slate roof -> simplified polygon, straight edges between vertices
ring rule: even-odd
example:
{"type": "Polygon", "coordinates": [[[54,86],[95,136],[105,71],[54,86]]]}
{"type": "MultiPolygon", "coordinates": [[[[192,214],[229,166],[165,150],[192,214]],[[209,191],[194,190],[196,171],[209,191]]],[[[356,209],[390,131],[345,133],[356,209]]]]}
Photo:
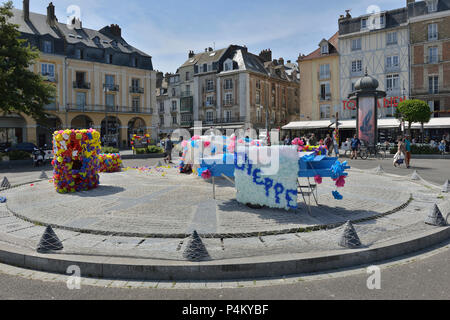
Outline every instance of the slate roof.
{"type": "Polygon", "coordinates": [[[130,45],[122,38],[118,38],[107,32],[106,27],[100,31],[87,28],[75,29],[72,30],[68,28],[67,24],[59,22],[56,23],[57,28],[50,26],[47,22],[47,17],[46,15],[30,12],[30,21],[26,22],[23,18],[23,11],[18,9],[13,9],[12,11],[14,15],[9,22],[19,25],[19,30],[21,33],[41,36],[44,35],[49,35],[56,39],[64,39],[68,42],[66,43],[75,44],[81,43],[88,47],[105,49],[110,48],[114,50],[129,54],[135,53],[145,57],[152,57],[130,45]],[[98,36],[99,42],[95,44],[94,39],[98,36]],[[114,42],[118,44],[115,47],[114,42]]]}
{"type": "MultiPolygon", "coordinates": [[[[412,3],[408,5],[408,14],[410,18],[414,17],[421,16],[429,13],[428,12],[427,6],[425,1],[421,1],[417,2],[413,3],[412,3]]],[[[450,0],[438,0],[437,12],[441,12],[443,11],[450,10],[450,0]]]]}

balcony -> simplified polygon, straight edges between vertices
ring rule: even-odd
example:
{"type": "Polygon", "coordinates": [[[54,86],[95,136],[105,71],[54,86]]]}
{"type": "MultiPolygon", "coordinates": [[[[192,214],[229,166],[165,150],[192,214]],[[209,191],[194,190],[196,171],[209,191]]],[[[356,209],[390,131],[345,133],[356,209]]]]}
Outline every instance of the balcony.
{"type": "Polygon", "coordinates": [[[165,114],[165,109],[161,109],[160,107],[159,112],[160,116],[161,115],[165,114]]]}
{"type": "Polygon", "coordinates": [[[327,80],[331,79],[331,72],[325,73],[318,72],[318,79],[321,80],[327,80]]]}
{"type": "Polygon", "coordinates": [[[202,121],[206,124],[218,125],[225,124],[239,123],[243,123],[246,121],[246,117],[232,117],[226,118],[215,118],[202,121]]]}
{"type": "Polygon", "coordinates": [[[216,101],[214,100],[208,100],[210,101],[206,101],[204,104],[205,109],[206,108],[215,107],[216,105],[216,101]]]}
{"type": "Polygon", "coordinates": [[[224,100],[223,102],[223,106],[226,107],[232,107],[234,105],[234,101],[232,100],[224,100]]]}
{"type": "Polygon", "coordinates": [[[130,86],[129,88],[129,92],[132,93],[140,94],[144,94],[144,88],[140,87],[130,86]]]}
{"type": "Polygon", "coordinates": [[[180,112],[183,113],[191,113],[192,115],[193,111],[193,106],[191,105],[181,105],[180,108],[180,112]]]}
{"type": "Polygon", "coordinates": [[[120,88],[120,86],[115,84],[104,84],[103,87],[105,92],[118,92],[120,88]]]}
{"type": "Polygon", "coordinates": [[[131,114],[153,114],[153,108],[145,108],[125,106],[118,106],[96,105],[86,105],[68,104],[66,107],[66,111],[71,112],[89,113],[94,112],[102,113],[131,114]]]}
{"type": "Polygon", "coordinates": [[[400,65],[385,65],[385,73],[397,72],[401,71],[400,65]]]}
{"type": "Polygon", "coordinates": [[[331,93],[327,93],[325,94],[319,94],[318,97],[320,101],[330,101],[332,97],[331,93]]]}
{"type": "Polygon", "coordinates": [[[52,82],[53,83],[57,83],[58,81],[58,76],[57,74],[53,74],[45,73],[40,72],[39,74],[44,78],[44,81],[52,82]]]}
{"type": "Polygon", "coordinates": [[[84,89],[88,90],[91,89],[91,84],[89,82],[81,81],[74,81],[73,84],[73,88],[78,89],[84,89]]]}
{"type": "Polygon", "coordinates": [[[425,57],[425,64],[435,64],[443,62],[442,57],[441,55],[430,55],[425,57]]]}
{"type": "Polygon", "coordinates": [[[181,91],[180,97],[183,98],[192,97],[193,95],[191,91],[183,91],[182,93],[181,91]]]}
{"type": "Polygon", "coordinates": [[[207,93],[211,92],[214,92],[215,90],[215,86],[211,86],[209,87],[203,88],[203,92],[209,92],[207,93]]]}
{"type": "Polygon", "coordinates": [[[192,127],[194,124],[192,120],[184,120],[183,122],[183,119],[180,123],[180,126],[183,127],[192,127]]]}

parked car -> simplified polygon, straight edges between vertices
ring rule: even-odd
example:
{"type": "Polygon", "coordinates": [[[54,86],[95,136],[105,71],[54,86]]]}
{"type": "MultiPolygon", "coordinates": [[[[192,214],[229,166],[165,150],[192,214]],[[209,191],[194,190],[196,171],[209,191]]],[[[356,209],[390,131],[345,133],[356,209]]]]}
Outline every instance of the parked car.
{"type": "Polygon", "coordinates": [[[27,152],[31,154],[37,147],[36,145],[32,143],[25,142],[23,143],[19,143],[11,147],[5,149],[5,152],[16,151],[22,151],[27,152]]]}

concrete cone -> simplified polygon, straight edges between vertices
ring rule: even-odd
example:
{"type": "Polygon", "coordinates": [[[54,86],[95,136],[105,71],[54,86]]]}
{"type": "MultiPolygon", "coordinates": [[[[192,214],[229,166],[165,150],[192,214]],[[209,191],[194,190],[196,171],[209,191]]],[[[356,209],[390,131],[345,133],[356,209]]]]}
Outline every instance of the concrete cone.
{"type": "Polygon", "coordinates": [[[62,250],[63,246],[61,242],[51,227],[52,226],[48,226],[45,231],[39,243],[37,250],[40,253],[46,253],[51,251],[55,251],[62,250]]]}
{"type": "Polygon", "coordinates": [[[351,222],[349,221],[344,225],[344,230],[340,237],[339,241],[339,245],[342,247],[349,248],[357,248],[361,246],[361,242],[351,222]]]}
{"type": "Polygon", "coordinates": [[[431,225],[436,226],[440,226],[442,227],[447,226],[447,223],[442,214],[436,203],[430,211],[427,218],[426,217],[425,223],[431,225]]]}
{"type": "Polygon", "coordinates": [[[189,239],[186,247],[183,253],[183,257],[188,260],[191,261],[199,261],[204,260],[209,258],[209,254],[199,235],[198,234],[195,230],[189,239]]]}
{"type": "Polygon", "coordinates": [[[418,181],[416,180],[421,180],[420,176],[419,176],[417,171],[415,170],[412,175],[411,178],[411,180],[418,181]]]}
{"type": "Polygon", "coordinates": [[[11,186],[7,178],[5,176],[1,184],[2,189],[3,188],[10,188],[11,186]]]}
{"type": "Polygon", "coordinates": [[[385,172],[382,166],[380,165],[373,171],[377,174],[381,174],[385,173],[385,172]]]}
{"type": "Polygon", "coordinates": [[[442,188],[442,192],[445,193],[449,193],[450,191],[450,182],[448,179],[443,186],[442,188]]]}

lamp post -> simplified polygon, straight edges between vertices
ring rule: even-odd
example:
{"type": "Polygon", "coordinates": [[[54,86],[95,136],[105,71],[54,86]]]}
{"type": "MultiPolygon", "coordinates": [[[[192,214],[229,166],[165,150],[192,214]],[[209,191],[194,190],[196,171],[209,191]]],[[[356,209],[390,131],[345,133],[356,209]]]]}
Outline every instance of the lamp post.
{"type": "Polygon", "coordinates": [[[357,126],[356,130],[359,139],[364,142],[370,149],[376,146],[378,142],[378,99],[386,97],[386,92],[377,90],[379,83],[376,79],[368,75],[367,70],[366,70],[365,75],[356,82],[355,87],[355,91],[350,94],[348,98],[352,100],[356,100],[357,114],[357,126]]]}

